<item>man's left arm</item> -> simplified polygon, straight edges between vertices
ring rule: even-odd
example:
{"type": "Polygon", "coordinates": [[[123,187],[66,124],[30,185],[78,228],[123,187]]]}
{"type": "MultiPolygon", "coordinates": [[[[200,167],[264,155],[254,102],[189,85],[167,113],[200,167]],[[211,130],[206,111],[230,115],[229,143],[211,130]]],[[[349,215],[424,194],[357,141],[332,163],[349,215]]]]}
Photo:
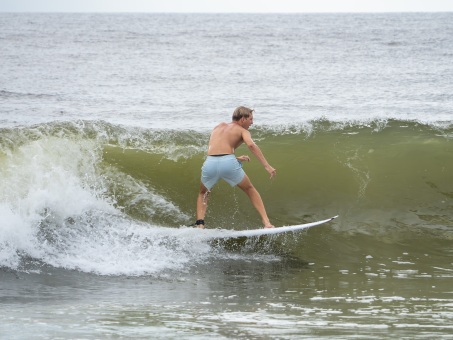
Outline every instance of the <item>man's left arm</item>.
{"type": "Polygon", "coordinates": [[[243,134],[243,138],[244,142],[252,153],[256,156],[261,163],[265,169],[270,175],[270,178],[273,178],[276,174],[276,169],[271,166],[267,161],[264,155],[261,150],[252,139],[249,131],[245,131],[243,134]]]}

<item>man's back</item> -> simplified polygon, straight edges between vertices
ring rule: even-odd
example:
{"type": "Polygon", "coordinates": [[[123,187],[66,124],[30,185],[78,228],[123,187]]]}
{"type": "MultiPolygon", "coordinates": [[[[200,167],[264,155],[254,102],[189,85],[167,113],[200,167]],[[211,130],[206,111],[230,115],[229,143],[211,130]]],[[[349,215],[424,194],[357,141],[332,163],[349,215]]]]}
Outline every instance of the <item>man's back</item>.
{"type": "Polygon", "coordinates": [[[233,122],[228,124],[226,123],[222,123],[216,126],[212,131],[209,143],[208,151],[208,155],[230,154],[234,153],[235,149],[243,143],[243,134],[246,130],[237,124],[233,122]]]}

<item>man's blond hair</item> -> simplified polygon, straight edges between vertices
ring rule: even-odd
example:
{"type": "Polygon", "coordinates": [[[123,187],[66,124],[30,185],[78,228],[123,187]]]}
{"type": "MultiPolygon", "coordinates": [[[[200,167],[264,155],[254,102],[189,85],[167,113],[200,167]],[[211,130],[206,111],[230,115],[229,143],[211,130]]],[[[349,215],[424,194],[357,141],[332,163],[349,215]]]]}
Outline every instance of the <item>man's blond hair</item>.
{"type": "Polygon", "coordinates": [[[238,106],[233,113],[232,120],[234,121],[238,121],[243,118],[248,118],[252,115],[254,110],[243,106],[238,106]]]}

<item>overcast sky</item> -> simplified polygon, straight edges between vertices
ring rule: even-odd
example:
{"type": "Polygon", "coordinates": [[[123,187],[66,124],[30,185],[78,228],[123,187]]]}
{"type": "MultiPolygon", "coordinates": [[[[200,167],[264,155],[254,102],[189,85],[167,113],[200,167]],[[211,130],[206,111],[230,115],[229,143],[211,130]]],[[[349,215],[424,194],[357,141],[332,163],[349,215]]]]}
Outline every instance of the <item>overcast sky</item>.
{"type": "Polygon", "coordinates": [[[453,0],[0,0],[0,12],[257,12],[300,13],[319,12],[424,12],[453,11],[453,0]]]}

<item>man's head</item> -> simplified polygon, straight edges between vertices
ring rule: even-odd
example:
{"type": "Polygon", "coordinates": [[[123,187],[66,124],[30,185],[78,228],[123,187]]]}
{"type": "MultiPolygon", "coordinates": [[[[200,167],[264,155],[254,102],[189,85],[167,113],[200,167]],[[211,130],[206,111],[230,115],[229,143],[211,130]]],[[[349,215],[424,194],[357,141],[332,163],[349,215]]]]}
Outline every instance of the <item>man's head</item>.
{"type": "Polygon", "coordinates": [[[232,120],[235,121],[239,121],[243,118],[247,119],[248,118],[252,116],[253,116],[253,111],[255,110],[242,106],[238,106],[233,113],[232,120]]]}
{"type": "Polygon", "coordinates": [[[233,121],[237,123],[244,128],[248,130],[249,128],[253,123],[253,109],[246,108],[246,107],[241,106],[236,108],[233,114],[232,119],[233,121]]]}

